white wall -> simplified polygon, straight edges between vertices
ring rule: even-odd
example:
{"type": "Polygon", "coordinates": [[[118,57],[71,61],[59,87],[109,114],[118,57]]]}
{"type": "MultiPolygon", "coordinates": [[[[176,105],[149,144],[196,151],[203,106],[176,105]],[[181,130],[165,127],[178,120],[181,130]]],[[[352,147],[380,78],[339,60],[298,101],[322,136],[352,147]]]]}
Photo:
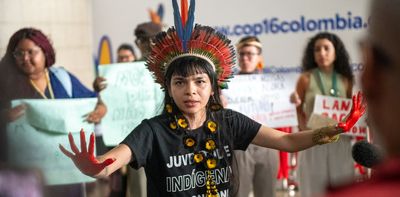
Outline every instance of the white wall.
{"type": "MultiPolygon", "coordinates": [[[[340,17],[346,20],[351,19],[354,24],[354,17],[360,17],[366,22],[368,18],[367,11],[369,0],[354,0],[350,1],[344,0],[299,0],[295,1],[291,0],[217,0],[196,0],[196,7],[195,22],[205,25],[214,26],[232,26],[258,25],[263,24],[264,20],[272,20],[275,16],[280,23],[287,21],[301,21],[301,16],[308,20],[334,19],[336,23],[336,14],[340,17]]],[[[98,46],[101,36],[106,35],[110,37],[114,53],[119,44],[123,42],[128,42],[133,43],[133,30],[137,24],[147,21],[149,21],[148,9],[157,9],[158,4],[162,3],[165,8],[165,18],[163,22],[169,26],[173,25],[172,4],[170,0],[145,1],[143,0],[119,0],[115,1],[103,0],[96,0],[93,5],[94,31],[94,40],[95,54],[98,50],[98,46]]],[[[295,32],[263,33],[258,35],[264,46],[264,55],[267,66],[286,66],[284,67],[297,66],[300,64],[303,51],[308,38],[319,32],[317,30],[311,31],[306,31],[295,32]]],[[[349,52],[353,62],[358,63],[360,59],[358,47],[358,41],[365,32],[365,28],[357,29],[351,29],[347,27],[341,30],[335,29],[328,29],[328,31],[335,33],[342,38],[349,52]]],[[[229,38],[235,43],[244,35],[229,35],[229,38]]]]}
{"type": "Polygon", "coordinates": [[[64,67],[75,75],[90,88],[94,76],[92,36],[92,2],[88,0],[0,0],[0,58],[4,55],[9,39],[14,32],[24,27],[34,27],[41,30],[52,40],[56,53],[56,64],[64,67]]]}

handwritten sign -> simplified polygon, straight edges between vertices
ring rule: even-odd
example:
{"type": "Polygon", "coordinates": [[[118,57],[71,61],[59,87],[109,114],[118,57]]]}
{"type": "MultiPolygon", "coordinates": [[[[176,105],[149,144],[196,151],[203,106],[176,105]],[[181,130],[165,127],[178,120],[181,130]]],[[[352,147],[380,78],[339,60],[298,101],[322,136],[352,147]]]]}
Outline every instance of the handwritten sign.
{"type": "Polygon", "coordinates": [[[160,87],[154,80],[147,68],[145,67],[144,62],[136,62],[132,63],[128,63],[108,65],[103,65],[99,67],[99,74],[107,79],[107,88],[101,92],[101,97],[107,106],[108,112],[102,121],[101,126],[103,133],[103,138],[106,145],[110,146],[114,146],[120,143],[143,119],[153,117],[161,111],[164,94],[160,87]]]}
{"type": "MultiPolygon", "coordinates": [[[[67,132],[71,132],[75,139],[80,139],[79,131],[82,126],[88,131],[93,131],[95,125],[84,122],[84,115],[93,110],[97,101],[96,97],[88,99],[64,99],[48,100],[42,99],[14,100],[11,106],[16,106],[23,103],[27,106],[25,113],[22,117],[9,124],[7,129],[8,151],[8,159],[11,165],[26,167],[32,167],[39,168],[44,175],[46,185],[68,184],[94,181],[94,179],[83,174],[77,169],[72,161],[59,150],[58,146],[60,144],[69,149],[69,144],[67,132]]],[[[79,140],[76,142],[79,147],[79,140]]]]}
{"type": "Polygon", "coordinates": [[[233,78],[229,84],[229,88],[223,91],[223,94],[226,98],[228,103],[227,108],[230,108],[240,112],[261,123],[274,128],[280,127],[295,126],[297,125],[297,116],[295,106],[289,102],[290,94],[294,91],[297,78],[298,78],[298,73],[266,73],[268,74],[245,75],[238,75],[233,78]]]}
{"type": "MultiPolygon", "coordinates": [[[[315,97],[314,108],[313,113],[321,115],[330,119],[334,120],[334,122],[338,122],[344,119],[351,110],[352,103],[351,99],[333,97],[327,96],[318,95],[315,97]]],[[[367,132],[367,126],[365,118],[365,114],[349,132],[344,133],[345,135],[356,136],[366,136],[367,132]]]]}

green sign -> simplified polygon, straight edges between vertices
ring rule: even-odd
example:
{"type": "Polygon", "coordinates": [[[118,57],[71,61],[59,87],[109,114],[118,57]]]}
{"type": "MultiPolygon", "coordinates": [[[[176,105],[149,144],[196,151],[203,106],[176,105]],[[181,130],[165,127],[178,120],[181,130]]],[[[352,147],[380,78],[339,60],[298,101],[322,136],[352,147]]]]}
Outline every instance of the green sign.
{"type": "Polygon", "coordinates": [[[162,109],[162,103],[164,96],[164,92],[160,89],[160,85],[154,82],[155,81],[143,62],[132,62],[134,63],[129,63],[106,65],[99,66],[99,75],[106,78],[107,88],[102,91],[101,94],[102,99],[107,106],[108,111],[106,115],[102,120],[101,127],[105,144],[109,146],[114,146],[120,143],[143,119],[152,117],[158,114],[162,109]]]}
{"type": "Polygon", "coordinates": [[[72,161],[59,150],[59,143],[69,150],[68,132],[72,132],[76,143],[79,147],[79,132],[82,127],[85,131],[89,139],[89,133],[94,131],[94,125],[84,121],[84,116],[93,110],[98,98],[90,98],[86,99],[57,99],[53,100],[39,99],[15,100],[11,103],[13,107],[23,103],[27,107],[23,116],[8,125],[7,133],[8,147],[8,159],[11,164],[17,166],[39,168],[45,176],[46,185],[68,184],[94,181],[94,179],[83,174],[77,169],[72,161]]]}

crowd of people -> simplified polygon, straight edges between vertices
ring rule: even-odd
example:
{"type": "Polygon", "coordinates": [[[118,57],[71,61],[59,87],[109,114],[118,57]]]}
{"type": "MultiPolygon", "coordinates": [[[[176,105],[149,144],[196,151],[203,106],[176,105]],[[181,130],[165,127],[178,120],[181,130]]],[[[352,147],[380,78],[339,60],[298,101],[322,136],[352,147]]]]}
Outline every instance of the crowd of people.
{"type": "MultiPolygon", "coordinates": [[[[85,130],[80,132],[80,149],[76,144],[71,132],[68,137],[70,147],[59,146],[61,152],[70,159],[83,174],[104,181],[103,186],[107,188],[101,196],[205,196],[209,197],[226,196],[246,197],[252,192],[255,197],[275,196],[279,161],[278,151],[298,153],[298,187],[301,196],[396,196],[400,194],[400,137],[397,113],[400,109],[400,62],[399,46],[395,41],[399,39],[400,2],[388,0],[372,0],[371,5],[371,18],[366,38],[360,43],[363,56],[362,93],[353,94],[354,77],[350,65],[350,57],[342,40],[332,32],[320,32],[310,38],[305,47],[301,66],[302,70],[290,100],[297,107],[298,127],[299,132],[287,133],[257,122],[239,112],[225,108],[226,102],[221,90],[226,88],[232,75],[262,74],[265,65],[262,57],[263,45],[256,36],[248,36],[241,38],[234,49],[227,37],[211,27],[194,24],[193,17],[195,8],[193,4],[185,5],[174,13],[175,26],[163,32],[161,24],[150,22],[140,24],[134,29],[135,45],[140,51],[141,57],[137,56],[132,44],[121,44],[117,51],[117,63],[143,61],[164,92],[163,113],[144,120],[116,147],[105,147],[102,137],[91,134],[87,144],[85,130]],[[368,126],[380,140],[385,152],[385,159],[373,170],[372,177],[361,182],[352,183],[355,179],[354,162],[351,155],[352,137],[341,134],[350,130],[364,113],[368,106],[368,126]],[[347,116],[334,125],[328,124],[321,127],[312,127],[308,123],[313,113],[314,102],[317,95],[352,99],[351,109],[347,116]],[[235,74],[234,69],[236,56],[238,60],[239,71],[235,74]]],[[[0,144],[0,186],[9,185],[6,189],[0,188],[0,196],[26,196],[23,190],[15,189],[15,181],[6,182],[4,178],[12,180],[20,180],[21,186],[32,191],[32,196],[90,196],[84,183],[61,185],[46,185],[39,169],[19,169],[7,164],[7,125],[17,120],[25,114],[26,105],[11,106],[11,101],[18,99],[53,99],[98,98],[94,110],[85,116],[85,120],[96,125],[101,129],[101,120],[107,113],[107,107],[99,94],[106,89],[106,79],[98,75],[93,81],[93,91],[83,85],[75,75],[60,67],[55,67],[56,54],[50,39],[41,30],[34,28],[23,28],[16,31],[9,40],[6,52],[0,62],[0,144]]],[[[177,2],[173,1],[174,9],[178,9],[177,2]]]]}

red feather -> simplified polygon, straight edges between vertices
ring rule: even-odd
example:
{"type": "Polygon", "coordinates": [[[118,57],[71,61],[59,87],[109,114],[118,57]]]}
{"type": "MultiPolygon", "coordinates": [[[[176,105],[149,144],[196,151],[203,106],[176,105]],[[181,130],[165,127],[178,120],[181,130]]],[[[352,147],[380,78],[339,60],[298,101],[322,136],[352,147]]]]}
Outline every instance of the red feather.
{"type": "Polygon", "coordinates": [[[185,28],[188,17],[188,1],[186,0],[181,0],[181,14],[182,24],[182,28],[185,28]]]}

